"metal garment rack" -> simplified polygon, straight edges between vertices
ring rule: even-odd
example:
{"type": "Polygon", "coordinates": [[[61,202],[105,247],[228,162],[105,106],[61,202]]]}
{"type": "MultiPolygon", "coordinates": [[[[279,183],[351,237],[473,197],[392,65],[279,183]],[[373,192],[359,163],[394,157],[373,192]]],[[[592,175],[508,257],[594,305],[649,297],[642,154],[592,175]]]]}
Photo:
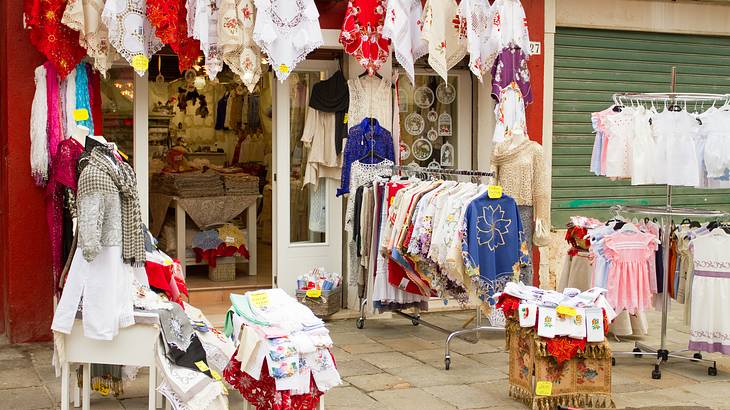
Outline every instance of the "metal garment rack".
{"type": "MultiPolygon", "coordinates": [[[[617,205],[611,208],[619,212],[623,211],[645,215],[664,216],[662,239],[663,249],[663,263],[664,267],[663,280],[661,341],[659,348],[653,348],[641,343],[637,342],[632,352],[614,352],[613,355],[629,355],[641,358],[644,353],[656,353],[656,362],[652,375],[652,379],[661,379],[661,373],[660,366],[671,358],[712,364],[708,369],[708,374],[713,376],[717,374],[716,362],[702,358],[702,354],[698,352],[691,358],[679,354],[689,350],[669,352],[666,347],[666,340],[669,299],[668,293],[669,249],[672,216],[689,217],[717,218],[729,215],[725,212],[704,210],[689,208],[672,208],[672,185],[666,185],[666,203],[665,207],[625,206],[617,205]]],[[[670,93],[620,93],[612,95],[616,105],[621,105],[624,100],[638,104],[649,102],[653,104],[658,101],[673,105],[690,102],[710,102],[714,105],[718,101],[726,103],[730,102],[730,94],[690,93],[676,93],[676,81],[677,69],[674,65],[671,70],[670,93]]],[[[616,360],[612,358],[612,364],[616,360]]]]}
{"type": "MultiPolygon", "coordinates": [[[[505,332],[505,327],[489,326],[482,326],[482,311],[481,305],[476,307],[475,319],[469,320],[464,326],[473,320],[476,323],[474,327],[457,330],[447,329],[422,319],[418,310],[413,314],[406,313],[401,310],[392,310],[391,312],[410,320],[414,326],[421,324],[431,329],[447,334],[445,345],[445,349],[444,362],[445,370],[449,370],[451,365],[450,344],[454,338],[459,338],[473,344],[478,343],[480,332],[505,332]],[[464,336],[474,334],[475,338],[468,338],[464,336]]],[[[474,178],[489,177],[496,176],[493,172],[451,169],[443,169],[420,167],[416,167],[405,165],[392,165],[393,173],[400,172],[415,175],[425,175],[430,177],[441,176],[466,176],[474,178]]],[[[367,298],[361,296],[360,305],[360,316],[356,322],[356,327],[363,330],[365,322],[365,307],[367,303],[367,298]]]]}
{"type": "MultiPolygon", "coordinates": [[[[669,253],[672,224],[671,220],[673,216],[684,217],[717,218],[728,216],[728,213],[720,211],[702,210],[690,208],[672,208],[671,203],[671,186],[668,186],[667,206],[663,207],[629,206],[614,205],[611,209],[617,213],[625,212],[637,214],[657,216],[664,216],[662,227],[663,260],[662,313],[661,340],[659,348],[654,348],[639,342],[635,342],[635,348],[630,352],[613,352],[613,355],[627,355],[642,358],[644,353],[656,353],[656,363],[652,375],[652,379],[661,379],[660,365],[667,361],[670,357],[678,359],[711,364],[708,368],[708,375],[717,376],[716,362],[702,358],[702,354],[698,352],[691,357],[682,356],[678,353],[690,352],[687,349],[669,352],[666,347],[666,339],[669,304],[669,253]]],[[[611,360],[615,365],[615,358],[611,360]]]]}

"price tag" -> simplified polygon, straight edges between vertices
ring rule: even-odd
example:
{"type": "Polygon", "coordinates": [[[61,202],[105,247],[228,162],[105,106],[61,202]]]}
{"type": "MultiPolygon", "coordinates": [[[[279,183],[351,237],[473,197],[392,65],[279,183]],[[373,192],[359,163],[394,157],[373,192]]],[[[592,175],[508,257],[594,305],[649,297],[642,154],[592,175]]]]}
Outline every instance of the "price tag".
{"type": "Polygon", "coordinates": [[[142,54],[137,54],[132,58],[131,63],[132,67],[137,71],[142,72],[147,71],[149,63],[149,59],[144,55],[142,54]]]}
{"type": "Polygon", "coordinates": [[[551,396],[552,392],[552,382],[546,381],[538,381],[537,383],[536,390],[535,394],[538,396],[551,396]]]}
{"type": "Polygon", "coordinates": [[[561,315],[571,317],[575,317],[577,313],[576,309],[572,307],[561,305],[556,308],[556,312],[561,315]]]}
{"type": "Polygon", "coordinates": [[[348,123],[349,115],[349,113],[345,113],[344,116],[343,123],[346,124],[348,123]]]}
{"type": "Polygon", "coordinates": [[[206,371],[210,370],[206,363],[202,361],[198,361],[194,363],[198,369],[202,372],[206,372],[206,371]]]}
{"type": "Polygon", "coordinates": [[[311,289],[306,292],[306,296],[312,298],[319,298],[321,295],[321,290],[319,289],[311,289]]]}
{"type": "Polygon", "coordinates": [[[73,112],[73,117],[75,121],[84,121],[89,119],[89,113],[87,109],[81,108],[83,109],[75,109],[73,112]]]}
{"type": "Polygon", "coordinates": [[[287,65],[283,64],[282,63],[279,67],[279,71],[283,73],[288,73],[289,71],[289,67],[287,65]]]}
{"type": "Polygon", "coordinates": [[[219,373],[218,373],[214,370],[210,370],[210,372],[215,381],[220,381],[222,378],[219,373]]]}
{"type": "Polygon", "coordinates": [[[503,188],[499,185],[488,185],[488,191],[487,189],[488,197],[491,199],[497,199],[502,197],[503,193],[503,188]]]}
{"type": "Polygon", "coordinates": [[[250,298],[251,302],[255,307],[260,308],[268,307],[270,303],[268,293],[261,291],[259,292],[254,292],[250,294],[250,298]]]}
{"type": "Polygon", "coordinates": [[[227,243],[231,243],[235,242],[235,238],[234,238],[230,236],[226,236],[225,241],[227,243]]]}
{"type": "Polygon", "coordinates": [[[533,55],[540,55],[541,53],[541,42],[531,41],[529,45],[530,49],[530,54],[533,55]]]}

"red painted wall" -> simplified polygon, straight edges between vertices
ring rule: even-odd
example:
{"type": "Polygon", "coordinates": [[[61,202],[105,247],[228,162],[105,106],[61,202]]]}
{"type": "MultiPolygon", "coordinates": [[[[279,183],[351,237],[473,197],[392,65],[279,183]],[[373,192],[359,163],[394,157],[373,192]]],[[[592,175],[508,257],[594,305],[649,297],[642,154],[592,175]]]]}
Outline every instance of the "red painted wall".
{"type": "Polygon", "coordinates": [[[0,317],[12,343],[50,340],[50,327],[52,316],[52,282],[50,250],[45,212],[44,191],[35,186],[30,173],[29,150],[29,121],[34,90],[34,69],[45,60],[31,45],[27,34],[24,30],[22,16],[23,0],[3,0],[0,4],[2,15],[0,19],[0,48],[2,55],[0,62],[0,101],[2,113],[0,126],[2,155],[0,193],[1,256],[0,277],[2,286],[0,300],[3,305],[3,313],[0,317]]]}

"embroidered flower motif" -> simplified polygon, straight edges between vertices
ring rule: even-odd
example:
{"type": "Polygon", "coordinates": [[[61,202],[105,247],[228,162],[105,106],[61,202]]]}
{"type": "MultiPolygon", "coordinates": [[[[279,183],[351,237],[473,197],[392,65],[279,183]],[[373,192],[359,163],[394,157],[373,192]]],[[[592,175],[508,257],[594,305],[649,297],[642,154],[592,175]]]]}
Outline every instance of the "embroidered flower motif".
{"type": "Polygon", "coordinates": [[[490,205],[486,207],[482,207],[482,215],[477,218],[477,238],[480,246],[487,245],[491,251],[493,251],[506,243],[504,236],[509,233],[509,227],[513,221],[504,218],[505,213],[500,205],[494,206],[490,205]]]}
{"type": "Polygon", "coordinates": [[[520,252],[524,255],[528,255],[529,253],[527,242],[523,241],[520,245],[520,252]]]}
{"type": "Polygon", "coordinates": [[[249,6],[245,6],[242,11],[243,13],[243,17],[246,19],[251,19],[252,17],[253,12],[249,6]]]}
{"type": "Polygon", "coordinates": [[[598,330],[600,327],[599,320],[595,318],[591,320],[591,326],[593,330],[598,330]]]}

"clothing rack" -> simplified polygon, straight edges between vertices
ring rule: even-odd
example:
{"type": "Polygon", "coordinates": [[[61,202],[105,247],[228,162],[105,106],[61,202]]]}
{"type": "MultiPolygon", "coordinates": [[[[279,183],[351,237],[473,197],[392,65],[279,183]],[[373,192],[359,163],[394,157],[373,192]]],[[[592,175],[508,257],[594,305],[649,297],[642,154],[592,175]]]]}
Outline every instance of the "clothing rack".
{"type": "MultiPolygon", "coordinates": [[[[710,210],[703,210],[691,208],[673,208],[670,204],[664,207],[628,206],[615,205],[610,208],[616,216],[623,212],[646,215],[663,216],[662,233],[663,254],[662,258],[664,266],[663,272],[661,342],[659,348],[654,348],[639,342],[635,342],[635,348],[630,352],[614,352],[613,355],[627,355],[641,358],[644,353],[653,353],[657,354],[655,367],[652,373],[652,379],[661,379],[660,365],[667,361],[670,357],[678,359],[711,364],[708,368],[708,374],[713,376],[717,374],[716,362],[711,360],[703,359],[701,353],[697,352],[691,358],[678,354],[690,351],[686,349],[670,352],[666,347],[666,339],[669,304],[669,247],[672,224],[671,217],[675,216],[682,217],[717,218],[730,215],[726,212],[710,210]]],[[[671,204],[671,196],[667,196],[667,201],[671,204]]],[[[615,365],[615,359],[611,360],[615,365]]]]}
{"type": "MultiPolygon", "coordinates": [[[[475,316],[464,324],[464,329],[456,330],[447,329],[422,319],[417,308],[413,314],[406,313],[401,310],[392,310],[391,312],[410,320],[414,326],[421,324],[431,329],[447,334],[445,345],[444,365],[446,370],[450,369],[451,360],[450,351],[450,343],[455,338],[459,338],[470,343],[475,344],[480,340],[479,337],[480,332],[497,332],[504,333],[506,329],[502,326],[482,326],[482,310],[481,305],[476,307],[475,316]],[[465,327],[474,320],[476,326],[469,328],[465,327]],[[474,334],[475,338],[468,338],[464,336],[474,334]]],[[[445,175],[477,177],[493,177],[495,174],[491,172],[451,169],[439,169],[423,167],[416,167],[405,165],[391,165],[394,174],[399,173],[407,173],[412,172],[416,174],[422,173],[428,176],[445,175]]],[[[365,322],[365,307],[367,303],[367,299],[362,295],[360,302],[360,316],[356,322],[356,327],[363,330],[365,322]]],[[[495,325],[490,320],[490,324],[495,325]]]]}
{"type": "MultiPolygon", "coordinates": [[[[716,362],[702,358],[701,352],[695,353],[692,358],[678,354],[689,350],[670,352],[666,347],[666,339],[669,302],[668,290],[669,260],[669,248],[672,216],[685,217],[691,217],[716,218],[729,215],[726,212],[696,209],[692,208],[672,208],[672,185],[666,185],[666,205],[657,207],[649,206],[631,206],[613,205],[612,210],[619,213],[623,211],[646,215],[664,216],[662,237],[663,251],[662,259],[664,267],[663,280],[661,340],[659,348],[653,348],[638,342],[635,343],[635,348],[630,352],[614,352],[613,355],[629,355],[641,358],[644,353],[656,353],[656,361],[652,375],[652,379],[661,379],[661,371],[660,366],[671,357],[677,359],[709,363],[708,374],[713,376],[717,374],[716,362]]],[[[676,93],[676,81],[677,69],[674,65],[671,70],[670,93],[619,93],[613,95],[613,101],[619,105],[625,99],[637,103],[662,101],[666,103],[673,104],[692,102],[710,102],[714,103],[718,101],[730,102],[730,94],[690,93],[676,93]]],[[[616,360],[612,358],[612,364],[616,360]]]]}

